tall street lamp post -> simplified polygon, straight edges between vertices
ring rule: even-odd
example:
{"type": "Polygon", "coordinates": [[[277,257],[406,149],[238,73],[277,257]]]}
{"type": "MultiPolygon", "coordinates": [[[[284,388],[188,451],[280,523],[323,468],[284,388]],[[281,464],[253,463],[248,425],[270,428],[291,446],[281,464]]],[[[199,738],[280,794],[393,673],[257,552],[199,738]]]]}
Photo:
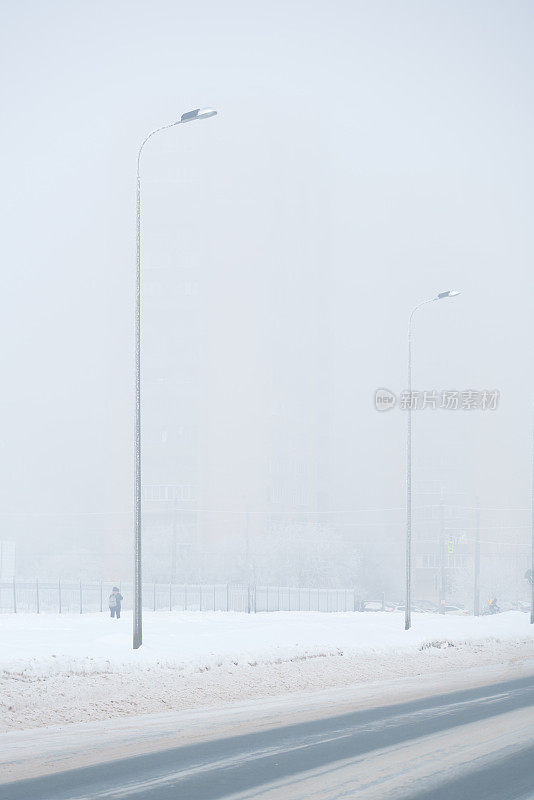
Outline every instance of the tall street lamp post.
{"type": "Polygon", "coordinates": [[[141,354],[141,195],[140,162],[143,149],[148,140],[157,133],[175,126],[196,120],[211,117],[218,113],[213,109],[207,108],[194,110],[183,114],[179,120],[161,127],[150,132],[142,142],[138,152],[137,163],[136,244],[136,290],[135,313],[135,459],[134,512],[134,583],[133,626],[133,649],[139,648],[142,643],[142,582],[141,535],[141,398],[140,394],[141,386],[140,358],[141,354]]]}
{"type": "Polygon", "coordinates": [[[413,319],[416,312],[425,305],[443,299],[459,295],[460,291],[450,290],[440,293],[435,297],[422,302],[413,309],[409,318],[408,339],[408,392],[407,445],[407,477],[406,481],[407,497],[406,528],[406,590],[405,613],[405,631],[411,627],[411,577],[412,567],[411,563],[412,525],[412,343],[413,319]]]}

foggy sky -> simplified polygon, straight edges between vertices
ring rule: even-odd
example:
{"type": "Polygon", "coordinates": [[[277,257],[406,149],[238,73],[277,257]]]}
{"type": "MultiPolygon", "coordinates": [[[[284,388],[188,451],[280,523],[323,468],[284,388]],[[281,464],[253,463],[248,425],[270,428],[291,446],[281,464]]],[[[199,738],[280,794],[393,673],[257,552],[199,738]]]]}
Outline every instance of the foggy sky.
{"type": "MultiPolygon", "coordinates": [[[[5,539],[13,538],[14,520],[26,520],[16,535],[35,536],[29,514],[114,512],[129,524],[133,470],[133,300],[135,260],[135,167],[137,148],[147,132],[195,107],[217,107],[219,117],[166,131],[148,143],[143,161],[144,267],[189,263],[200,274],[203,329],[203,402],[211,427],[202,431],[204,449],[228,479],[227,508],[242,503],[242,487],[262,452],[256,423],[263,413],[269,366],[277,361],[297,385],[306,385],[317,363],[325,366],[315,378],[321,435],[328,443],[330,479],[327,508],[400,508],[404,505],[405,415],[398,410],[378,415],[372,403],[376,387],[406,390],[407,327],[410,310],[419,302],[451,287],[463,290],[460,297],[423,308],[415,321],[414,386],[421,389],[499,389],[499,411],[418,412],[414,417],[415,481],[443,443],[452,443],[468,492],[485,506],[529,506],[534,378],[532,374],[533,9],[529,2],[206,2],[5,2],[1,35],[3,276],[0,501],[5,539]]],[[[157,338],[157,314],[143,320],[151,348],[157,338]]]]}

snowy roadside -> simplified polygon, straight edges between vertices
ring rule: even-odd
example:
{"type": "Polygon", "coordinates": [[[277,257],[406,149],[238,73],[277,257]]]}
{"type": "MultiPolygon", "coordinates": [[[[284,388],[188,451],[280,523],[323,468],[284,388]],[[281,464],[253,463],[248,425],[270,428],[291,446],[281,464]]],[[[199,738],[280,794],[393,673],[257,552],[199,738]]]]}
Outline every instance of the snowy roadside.
{"type": "Polygon", "coordinates": [[[101,614],[63,616],[9,615],[0,617],[0,630],[3,646],[0,656],[0,704],[2,729],[25,728],[168,710],[180,710],[290,692],[306,691],[519,660],[534,656],[534,633],[525,614],[515,612],[484,618],[425,615],[414,615],[412,631],[404,632],[401,615],[385,613],[361,614],[274,613],[253,615],[218,613],[181,613],[145,613],[144,646],[138,651],[131,650],[131,617],[116,622],[101,614]]]}
{"type": "Polygon", "coordinates": [[[485,686],[534,674],[534,658],[526,659],[516,654],[516,658],[504,663],[420,674],[407,677],[324,688],[243,699],[182,710],[128,715],[82,722],[24,729],[12,729],[1,733],[0,764],[0,784],[15,780],[72,769],[198,743],[302,723],[351,712],[413,701],[446,693],[485,686]]]}

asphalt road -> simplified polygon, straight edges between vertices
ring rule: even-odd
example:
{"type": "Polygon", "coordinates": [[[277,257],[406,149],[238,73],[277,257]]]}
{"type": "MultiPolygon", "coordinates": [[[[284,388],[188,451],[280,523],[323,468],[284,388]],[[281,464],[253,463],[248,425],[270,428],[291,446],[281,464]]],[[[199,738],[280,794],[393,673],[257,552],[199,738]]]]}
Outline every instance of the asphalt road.
{"type": "Polygon", "coordinates": [[[285,800],[338,800],[352,798],[411,798],[415,800],[526,800],[534,797],[534,677],[528,677],[412,701],[334,715],[291,725],[179,747],[44,776],[0,785],[0,798],[7,800],[117,800],[128,797],[143,800],[214,800],[218,798],[278,798],[285,800]]]}

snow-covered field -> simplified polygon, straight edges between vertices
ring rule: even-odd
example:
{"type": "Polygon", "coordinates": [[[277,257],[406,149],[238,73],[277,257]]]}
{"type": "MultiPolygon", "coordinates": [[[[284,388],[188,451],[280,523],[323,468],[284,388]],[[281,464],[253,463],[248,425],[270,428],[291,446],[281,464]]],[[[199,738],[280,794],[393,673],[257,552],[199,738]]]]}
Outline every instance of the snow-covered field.
{"type": "Polygon", "coordinates": [[[144,645],[135,652],[131,646],[132,635],[131,614],[127,614],[117,621],[105,614],[67,615],[0,615],[1,652],[0,665],[4,674],[16,674],[27,679],[54,673],[77,674],[119,672],[123,674],[140,670],[171,669],[192,672],[241,664],[270,664],[288,660],[361,653],[401,653],[417,651],[426,646],[445,646],[449,643],[476,642],[492,640],[509,641],[534,637],[527,614],[515,612],[477,618],[414,613],[411,631],[404,631],[402,614],[382,613],[304,613],[290,612],[247,614],[216,612],[155,613],[144,612],[144,645]]]}
{"type": "Polygon", "coordinates": [[[233,700],[363,682],[520,659],[534,654],[534,631],[527,614],[516,612],[481,618],[415,614],[411,631],[404,631],[401,613],[267,613],[252,615],[218,612],[144,613],[144,644],[137,652],[131,649],[131,615],[127,614],[118,622],[103,614],[71,615],[4,615],[0,617],[0,703],[2,727],[23,727],[170,709],[181,709],[233,700]]]}

